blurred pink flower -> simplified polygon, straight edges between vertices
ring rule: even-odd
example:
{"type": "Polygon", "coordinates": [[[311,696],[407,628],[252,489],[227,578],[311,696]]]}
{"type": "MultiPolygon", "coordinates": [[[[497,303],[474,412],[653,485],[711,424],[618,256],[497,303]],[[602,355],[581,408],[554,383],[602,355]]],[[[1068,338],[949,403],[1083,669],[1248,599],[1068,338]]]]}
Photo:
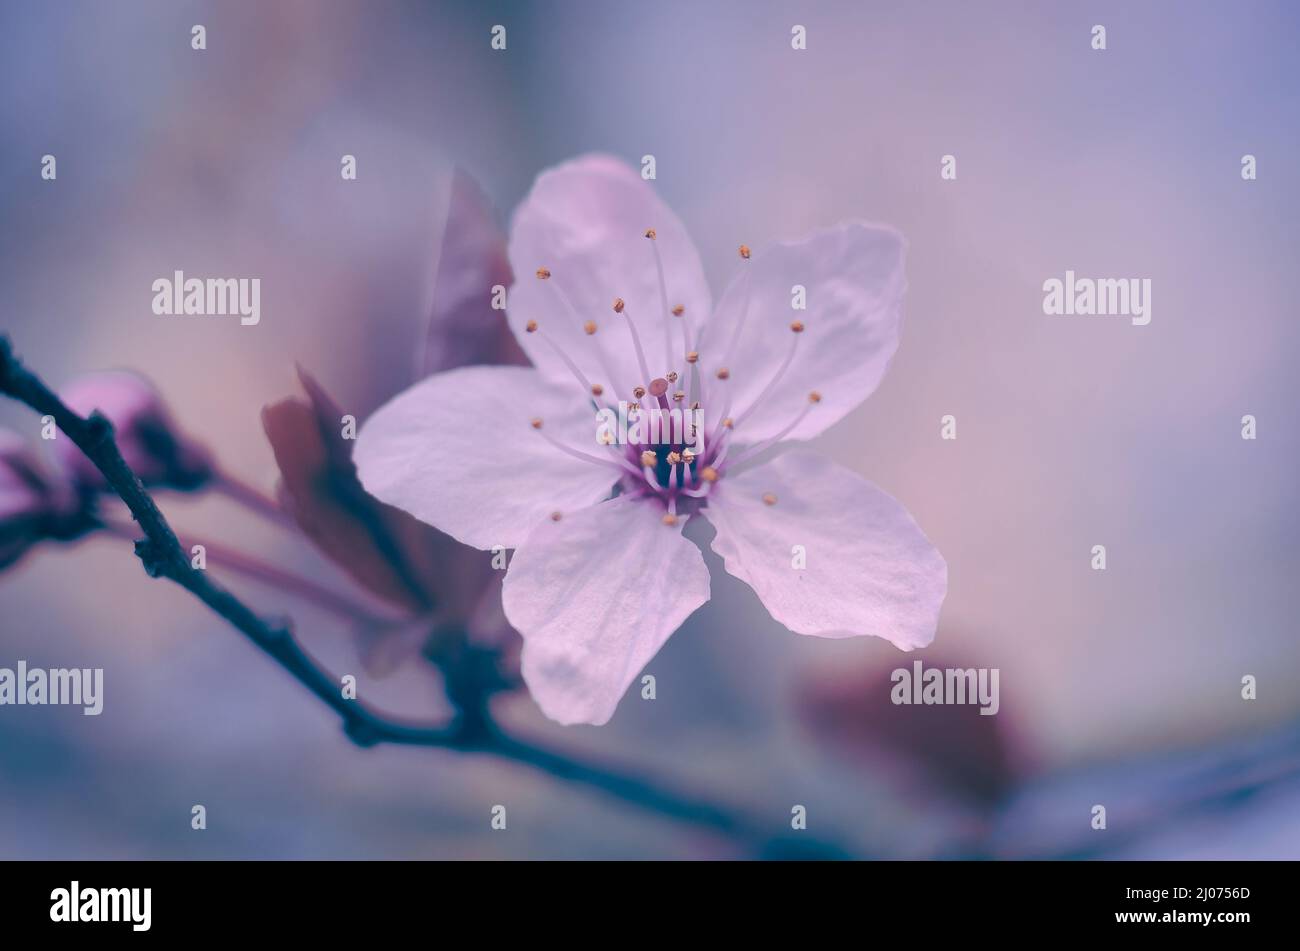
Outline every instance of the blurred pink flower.
{"type": "MultiPolygon", "coordinates": [[[[866,766],[876,777],[889,776],[907,785],[905,796],[915,804],[920,796],[934,791],[983,812],[995,808],[1021,779],[1025,766],[1025,753],[1018,739],[1018,721],[1014,710],[1007,704],[994,716],[983,716],[978,704],[903,705],[892,702],[895,684],[893,670],[875,663],[841,663],[833,669],[815,670],[803,677],[797,702],[802,721],[819,742],[866,766]]],[[[975,666],[926,651],[926,667],[966,669],[975,666]]]]}
{"type": "MultiPolygon", "coordinates": [[[[81,376],[60,391],[61,398],[73,410],[86,416],[97,410],[112,422],[118,446],[125,460],[145,485],[191,490],[201,487],[215,475],[210,452],[180,431],[159,393],[146,378],[127,371],[102,371],[81,376]]],[[[69,439],[57,439],[54,444],[56,459],[72,481],[85,490],[103,491],[106,487],[104,477],[94,465],[69,439]]]]}
{"type": "Polygon", "coordinates": [[[68,538],[89,527],[73,490],[68,484],[51,479],[20,435],[8,430],[0,430],[0,570],[9,567],[21,558],[32,545],[47,538],[68,538]]]}
{"type": "Polygon", "coordinates": [[[690,516],[703,513],[717,531],[711,543],[730,573],[751,585],[774,618],[798,633],[829,637],[875,634],[906,650],[930,643],[946,588],[946,564],[901,505],[876,486],[815,453],[789,453],[757,467],[741,465],[780,443],[814,438],[875,390],[898,344],[903,286],[904,239],[892,229],[852,222],[754,255],[741,246],[742,268],[714,313],[698,256],[681,223],[636,172],[611,157],[589,155],[542,174],[515,217],[508,255],[514,274],[537,274],[512,287],[506,314],[533,367],[463,367],[434,375],[382,407],[364,424],[354,453],[361,482],[372,494],[474,547],[516,549],[502,591],[506,616],[524,638],[522,675],[545,714],[562,723],[605,723],[633,679],[679,625],[709,598],[709,574],[700,552],[681,532],[690,516]],[[597,438],[596,412],[622,399],[647,409],[701,406],[703,442],[691,456],[684,438],[669,446],[634,437],[616,446],[597,438]],[[791,306],[796,284],[806,289],[808,322],[791,306]]]}

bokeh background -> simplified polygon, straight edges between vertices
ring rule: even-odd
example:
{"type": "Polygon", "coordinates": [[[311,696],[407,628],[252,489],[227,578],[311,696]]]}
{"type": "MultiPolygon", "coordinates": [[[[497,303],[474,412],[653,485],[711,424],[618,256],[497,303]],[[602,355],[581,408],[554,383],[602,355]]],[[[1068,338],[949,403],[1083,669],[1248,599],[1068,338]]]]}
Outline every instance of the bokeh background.
{"type": "MultiPolygon", "coordinates": [[[[736,244],[762,245],[856,216],[895,224],[911,241],[904,341],[882,387],[818,446],[900,498],[949,561],[951,586],[934,647],[907,657],[880,640],[824,641],[789,634],[711,557],[714,597],[652,662],[659,700],[629,695],[608,727],[564,729],[545,722],[525,694],[501,700],[498,713],[513,728],[582,754],[600,755],[769,817],[778,836],[795,802],[808,806],[810,831],[862,856],[1300,857],[1297,425],[1299,336],[1295,307],[1300,6],[1285,2],[1031,3],[895,2],[55,2],[0,3],[0,328],[55,386],[93,368],[133,367],[156,381],[183,426],[211,446],[227,467],[270,492],[277,476],[258,411],[295,390],[294,361],[308,367],[360,418],[413,378],[455,164],[472,172],[507,216],[541,169],[588,150],[657,158],[657,189],[692,229],[717,295],[732,274],[736,244]],[[1002,713],[889,707],[888,671],[919,656],[929,664],[1000,667],[1002,713]],[[172,271],[262,278],[262,324],[155,318],[150,283],[172,271]],[[1044,317],[1041,283],[1070,269],[1088,275],[1152,279],[1152,323],[1044,317]],[[358,156],[358,181],[339,180],[342,154],[358,156]],[[57,183],[40,180],[42,154],[58,156],[57,183]],[[1109,570],[1090,570],[1091,545],[1107,545],[1109,570]],[[1108,805],[1109,829],[1089,828],[1092,804],[1108,805]],[[1258,181],[1240,179],[1242,154],[1258,156],[1258,181]],[[508,50],[490,50],[490,27],[507,25],[508,50]],[[958,180],[940,180],[940,156],[957,156],[958,180]],[[207,26],[207,50],[190,50],[190,25],[207,26]],[[1241,415],[1258,417],[1259,439],[1240,439],[1241,415]],[[938,438],[943,414],[958,418],[958,440],[938,438]],[[808,50],[790,49],[791,25],[807,26],[808,50]],[[1090,49],[1091,25],[1107,26],[1108,50],[1090,49]],[[1258,677],[1258,700],[1240,698],[1243,675],[1258,677]]],[[[75,708],[0,708],[0,854],[4,857],[688,857],[736,855],[728,841],[510,764],[441,751],[354,748],[316,700],[183,592],[146,577],[125,542],[94,538],[73,546],[45,545],[0,577],[0,663],[105,668],[105,713],[90,719],[75,708]],[[509,830],[491,831],[488,809],[508,805],[509,830]],[[208,830],[190,831],[191,804],[207,806],[208,830]]],[[[215,498],[167,495],[162,506],[185,532],[227,540],[333,585],[346,582],[308,546],[215,498]]],[[[359,672],[353,632],[277,593],[231,580],[261,610],[292,613],[307,646],[335,670],[359,672]]],[[[445,711],[431,670],[416,663],[380,680],[362,676],[362,695],[393,712],[434,717],[445,711]]],[[[0,423],[38,438],[34,415],[3,404],[0,423]]]]}

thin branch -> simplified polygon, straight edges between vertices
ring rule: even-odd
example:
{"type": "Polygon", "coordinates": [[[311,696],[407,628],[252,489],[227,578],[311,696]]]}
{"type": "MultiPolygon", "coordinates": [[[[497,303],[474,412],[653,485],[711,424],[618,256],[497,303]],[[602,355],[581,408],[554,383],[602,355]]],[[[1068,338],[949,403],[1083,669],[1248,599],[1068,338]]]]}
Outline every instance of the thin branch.
{"type": "MultiPolygon", "coordinates": [[[[232,547],[210,540],[198,542],[194,538],[182,539],[178,536],[183,550],[192,550],[192,544],[199,543],[203,545],[208,563],[241,575],[261,584],[302,599],[347,621],[364,623],[377,628],[390,627],[411,619],[392,614],[384,615],[379,608],[373,608],[335,590],[232,547]]],[[[116,537],[134,539],[137,532],[133,525],[110,519],[100,519],[99,523],[103,530],[116,537]]]]}
{"type": "Polygon", "coordinates": [[[213,489],[250,511],[275,524],[286,527],[296,527],[294,521],[280,506],[275,500],[248,483],[222,469],[218,469],[211,485],[213,489]]]}
{"type": "MultiPolygon", "coordinates": [[[[342,695],[341,684],[299,645],[286,618],[269,622],[200,570],[194,569],[172,528],[137,476],[125,462],[117,446],[110,421],[97,411],[86,418],[70,410],[46,384],[17,360],[7,337],[0,336],[0,392],[51,418],[104,475],[110,487],[127,506],[145,537],[135,542],[135,551],[150,576],[167,578],[187,590],[244,635],[343,719],[346,736],[364,748],[381,743],[439,748],[494,755],[537,769],[554,777],[587,785],[654,813],[709,828],[755,847],[769,846],[772,838],[763,828],[724,807],[661,787],[642,777],[597,764],[581,762],[563,753],[505,735],[482,713],[462,715],[447,725],[424,725],[393,719],[342,695]]],[[[834,849],[810,841],[806,845],[825,854],[838,854],[834,849]]]]}

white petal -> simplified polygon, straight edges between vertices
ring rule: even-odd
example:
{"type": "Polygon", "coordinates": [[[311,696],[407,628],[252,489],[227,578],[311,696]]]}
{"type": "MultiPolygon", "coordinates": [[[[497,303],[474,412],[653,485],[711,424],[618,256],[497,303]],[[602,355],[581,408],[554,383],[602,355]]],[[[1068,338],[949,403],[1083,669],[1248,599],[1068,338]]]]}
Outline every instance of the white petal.
{"type": "Polygon", "coordinates": [[[662,523],[663,509],[655,503],[623,496],[537,527],[513,556],[503,587],[503,604],[508,621],[523,635],[522,673],[532,695],[547,717],[565,724],[607,722],[627,688],[675,630],[709,598],[709,574],[698,549],[681,535],[682,522],[670,527],[662,523]]]}
{"type": "Polygon", "coordinates": [[[717,531],[711,547],[725,559],[726,570],[752,587],[773,617],[796,633],[828,637],[871,635],[883,638],[906,651],[931,643],[947,587],[947,564],[909,514],[895,499],[868,481],[814,452],[789,452],[749,472],[721,479],[705,513],[717,531]],[[802,546],[807,560],[804,569],[795,568],[796,546],[802,546]],[[775,504],[766,504],[764,495],[775,496],[775,504]]]}
{"type": "Polygon", "coordinates": [[[654,257],[656,247],[662,257],[669,305],[682,304],[699,329],[712,304],[697,251],[681,222],[634,169],[607,155],[587,155],[543,173],[515,214],[509,246],[509,260],[517,280],[509,295],[508,314],[512,328],[533,363],[551,379],[571,381],[573,376],[540,335],[524,333],[525,324],[532,319],[572,358],[589,380],[628,400],[631,387],[648,383],[640,369],[625,321],[634,321],[644,347],[650,378],[667,374],[669,354],[678,372],[684,370],[683,349],[677,322],[668,338],[668,323],[682,318],[665,318],[654,257]],[[611,306],[616,297],[624,299],[628,317],[615,314],[611,306]],[[552,272],[549,280],[538,280],[534,275],[540,266],[552,272]],[[587,336],[582,322],[594,320],[598,332],[587,336]],[[561,303],[566,294],[577,316],[561,303]],[[652,227],[657,233],[653,242],[644,235],[652,227]]]}
{"type": "Polygon", "coordinates": [[[464,543],[481,549],[517,547],[529,530],[552,513],[584,508],[607,496],[619,475],[614,469],[578,460],[547,443],[530,422],[541,417],[546,434],[591,455],[606,454],[598,442],[595,412],[582,407],[581,392],[549,387],[534,369],[519,367],[468,367],[437,374],[413,386],[376,411],[361,428],[353,457],[364,488],[380,500],[402,509],[464,543]]]}
{"type": "Polygon", "coordinates": [[[700,360],[713,370],[721,361],[731,372],[729,381],[719,385],[709,373],[709,400],[720,401],[722,386],[731,389],[733,419],[755,404],[789,352],[794,336],[789,326],[797,319],[805,325],[794,360],[777,385],[735,429],[734,439],[749,445],[777,435],[806,405],[809,392],[818,391],[823,399],[786,438],[810,439],[838,421],[874,391],[885,373],[899,342],[904,275],[905,240],[893,229],[853,222],[757,253],[727,290],[710,324],[700,360]],[[807,310],[792,309],[795,285],[805,287],[807,310]],[[748,317],[740,324],[748,293],[748,317]]]}

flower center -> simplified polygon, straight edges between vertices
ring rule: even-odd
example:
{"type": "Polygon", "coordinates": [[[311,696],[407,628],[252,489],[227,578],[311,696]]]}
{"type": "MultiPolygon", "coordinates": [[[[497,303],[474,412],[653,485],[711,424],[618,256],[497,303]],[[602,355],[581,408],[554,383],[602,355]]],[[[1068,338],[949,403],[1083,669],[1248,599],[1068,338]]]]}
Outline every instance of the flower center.
{"type": "MultiPolygon", "coordinates": [[[[789,324],[790,343],[784,358],[750,403],[733,412],[734,385],[728,364],[749,318],[751,281],[748,271],[741,278],[744,282],[742,311],[728,340],[713,351],[702,347],[683,304],[670,306],[666,279],[654,228],[643,233],[652,244],[664,324],[663,376],[652,375],[650,361],[660,358],[647,354],[635,321],[650,319],[633,315],[622,297],[613,297],[613,311],[626,327],[627,345],[634,356],[639,380],[619,380],[598,348],[604,381],[591,382],[568,352],[534,320],[527,321],[526,332],[538,335],[562,359],[602,424],[592,453],[569,446],[547,434],[540,419],[531,420],[533,427],[558,450],[589,463],[610,468],[617,477],[616,493],[654,499],[664,506],[664,521],[668,526],[706,506],[710,494],[727,473],[787,437],[821,399],[819,392],[810,393],[801,411],[775,436],[730,453],[733,440],[757,410],[781,411],[780,385],[795,357],[805,325],[798,319],[789,324]]],[[[535,277],[550,283],[573,325],[582,327],[588,338],[598,333],[598,323],[575,309],[561,281],[547,267],[538,267],[535,277]]],[[[750,260],[750,249],[742,244],[738,252],[743,263],[750,260]]]]}

